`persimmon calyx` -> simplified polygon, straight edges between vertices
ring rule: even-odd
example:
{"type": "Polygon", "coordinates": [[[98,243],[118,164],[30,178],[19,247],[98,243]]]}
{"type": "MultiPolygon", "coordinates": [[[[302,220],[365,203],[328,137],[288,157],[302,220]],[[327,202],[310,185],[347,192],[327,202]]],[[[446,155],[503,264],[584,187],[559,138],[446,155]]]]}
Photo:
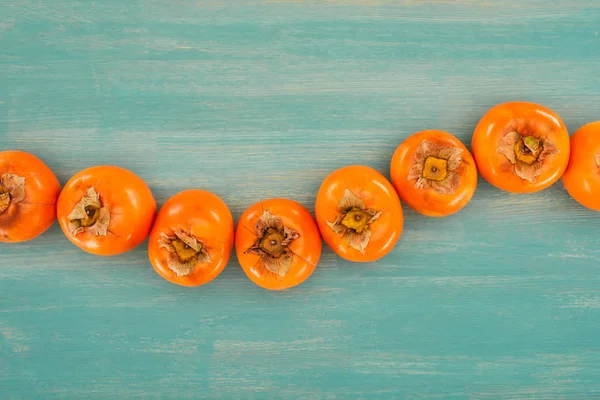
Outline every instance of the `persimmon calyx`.
{"type": "Polygon", "coordinates": [[[255,225],[255,232],[257,239],[253,245],[244,252],[244,254],[254,254],[259,255],[264,267],[271,272],[283,278],[289,271],[291,267],[294,255],[293,251],[289,247],[292,242],[300,237],[299,233],[283,224],[281,218],[273,215],[266,209],[255,225]]]}
{"type": "Polygon", "coordinates": [[[18,203],[24,200],[25,196],[25,178],[19,176],[14,174],[7,173],[0,175],[0,214],[4,212],[12,204],[18,203]]]}
{"type": "Polygon", "coordinates": [[[68,216],[69,224],[69,228],[72,235],[76,235],[82,232],[86,232],[95,236],[106,236],[108,231],[108,227],[110,223],[110,213],[108,209],[102,206],[99,195],[92,186],[90,187],[68,216]]]}
{"type": "Polygon", "coordinates": [[[598,155],[596,155],[595,158],[596,164],[599,169],[600,169],[600,154],[598,155]]]}
{"type": "Polygon", "coordinates": [[[537,178],[542,172],[543,161],[550,156],[559,153],[559,151],[554,143],[544,136],[537,138],[533,136],[523,136],[515,131],[511,131],[504,136],[500,142],[497,151],[503,154],[514,166],[514,173],[519,177],[532,183],[536,182],[537,178]]]}
{"type": "Polygon", "coordinates": [[[195,237],[186,233],[182,230],[177,230],[170,236],[163,233],[158,240],[159,248],[165,248],[169,254],[167,260],[167,266],[179,277],[189,275],[199,263],[207,263],[211,261],[211,258],[206,247],[195,237]]]}
{"type": "Polygon", "coordinates": [[[412,164],[407,177],[408,180],[416,180],[414,187],[418,189],[432,189],[440,194],[454,194],[458,188],[460,183],[460,175],[457,170],[461,164],[463,149],[459,147],[447,146],[441,146],[427,140],[423,140],[419,145],[412,158],[412,164]]]}
{"type": "Polygon", "coordinates": [[[382,212],[371,208],[367,208],[362,200],[348,189],[346,189],[344,195],[338,205],[338,214],[336,218],[333,222],[327,221],[328,226],[337,234],[341,234],[348,242],[350,246],[362,252],[364,252],[370,240],[371,234],[370,226],[374,222],[381,216],[382,212]]]}

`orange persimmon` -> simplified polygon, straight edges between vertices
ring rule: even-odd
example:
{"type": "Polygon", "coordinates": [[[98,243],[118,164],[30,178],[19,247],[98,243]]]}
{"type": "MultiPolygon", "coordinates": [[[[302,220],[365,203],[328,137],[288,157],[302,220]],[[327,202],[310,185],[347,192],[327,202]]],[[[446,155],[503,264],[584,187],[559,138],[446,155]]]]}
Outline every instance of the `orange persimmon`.
{"type": "Polygon", "coordinates": [[[46,231],[56,221],[56,204],[61,188],[58,180],[53,172],[42,160],[27,152],[13,150],[0,152],[0,242],[23,242],[33,239],[46,231]]]}
{"type": "Polygon", "coordinates": [[[569,160],[570,150],[569,135],[563,120],[553,111],[538,104],[526,102],[509,102],[494,106],[481,118],[476,127],[472,139],[472,149],[479,173],[491,184],[502,190],[515,193],[529,193],[543,190],[559,180],[566,169],[569,160]]]}
{"type": "Polygon", "coordinates": [[[571,148],[571,155],[568,166],[562,178],[565,188],[572,197],[582,205],[593,210],[600,211],[600,121],[596,121],[585,125],[578,129],[570,138],[571,148]]]}
{"type": "Polygon", "coordinates": [[[222,199],[207,190],[191,189],[177,193],[166,201],[159,211],[150,234],[148,246],[149,259],[153,267],[159,275],[168,281],[183,286],[200,286],[214,279],[223,271],[230,257],[233,246],[234,234],[234,223],[232,215],[228,207],[222,199]]]}
{"type": "Polygon", "coordinates": [[[130,171],[116,166],[96,166],[81,171],[73,176],[64,187],[58,199],[57,212],[60,225],[64,233],[71,242],[83,250],[96,255],[117,255],[135,248],[145,240],[149,233],[156,214],[156,203],[150,189],[142,179],[130,171]]]}
{"type": "Polygon", "coordinates": [[[392,184],[379,172],[369,167],[360,165],[352,165],[338,169],[325,178],[321,185],[316,198],[316,218],[321,233],[325,241],[332,250],[341,257],[349,261],[362,262],[374,261],[381,258],[391,251],[401,236],[404,221],[401,202],[392,184]]]}
{"type": "Polygon", "coordinates": [[[477,171],[474,159],[463,143],[456,137],[444,131],[438,130],[425,130],[411,135],[400,144],[393,155],[390,166],[390,173],[392,182],[402,201],[406,203],[414,210],[426,216],[439,217],[448,216],[462,209],[471,199],[475,192],[477,184],[477,171]]]}
{"type": "Polygon", "coordinates": [[[276,198],[261,201],[248,208],[242,215],[237,225],[235,242],[237,256],[240,264],[246,274],[254,283],[263,288],[273,290],[281,290],[297,286],[311,276],[320,258],[322,247],[321,238],[318,227],[310,213],[299,203],[290,199],[276,198]]]}

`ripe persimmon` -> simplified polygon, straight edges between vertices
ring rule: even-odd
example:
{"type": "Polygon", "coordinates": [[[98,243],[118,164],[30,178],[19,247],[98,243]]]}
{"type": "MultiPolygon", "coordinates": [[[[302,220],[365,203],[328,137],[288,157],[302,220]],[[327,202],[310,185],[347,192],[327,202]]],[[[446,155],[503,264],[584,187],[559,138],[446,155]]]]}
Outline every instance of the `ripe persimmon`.
{"type": "Polygon", "coordinates": [[[553,111],[539,104],[524,102],[509,102],[493,106],[480,120],[475,128],[472,140],[472,151],[480,174],[491,184],[502,190],[515,193],[529,193],[543,190],[559,180],[566,169],[570,153],[569,135],[563,120],[553,111]]]}
{"type": "Polygon", "coordinates": [[[316,198],[316,218],[321,233],[325,241],[334,252],[344,259],[357,262],[367,262],[379,259],[387,254],[396,244],[402,233],[404,218],[400,200],[392,184],[379,172],[369,167],[360,165],[352,165],[338,169],[325,178],[321,185],[316,198]]]}
{"type": "Polygon", "coordinates": [[[585,125],[578,129],[570,138],[571,148],[571,156],[566,170],[562,177],[565,188],[572,197],[582,205],[593,210],[600,211],[600,121],[596,121],[585,125]]]}
{"type": "Polygon", "coordinates": [[[234,234],[234,223],[232,215],[225,202],[216,195],[208,191],[195,189],[191,189],[177,193],[166,201],[159,211],[150,234],[148,246],[149,258],[153,267],[159,275],[168,281],[183,286],[200,286],[214,279],[223,271],[230,257],[233,246],[234,234]]]}
{"type": "Polygon", "coordinates": [[[426,216],[439,217],[447,216],[460,210],[470,201],[475,192],[477,184],[477,171],[474,159],[463,143],[457,138],[449,133],[439,130],[425,130],[411,135],[398,146],[392,158],[390,168],[391,180],[401,200],[409,205],[412,209],[426,216]]]}
{"type": "Polygon", "coordinates": [[[56,204],[61,188],[60,183],[51,169],[41,160],[32,154],[25,151],[0,151],[0,242],[23,242],[33,239],[46,231],[56,221],[56,204]]]}
{"type": "Polygon", "coordinates": [[[135,248],[145,240],[149,233],[156,214],[156,203],[150,189],[142,179],[130,171],[116,166],[96,166],[78,172],[66,184],[60,194],[58,201],[57,212],[60,225],[64,233],[71,242],[83,250],[96,255],[117,255],[135,248]]]}
{"type": "Polygon", "coordinates": [[[297,286],[309,278],[314,271],[321,255],[322,245],[318,227],[310,213],[299,203],[290,199],[277,198],[260,201],[248,208],[242,215],[237,225],[235,242],[238,260],[247,276],[256,284],[263,288],[273,290],[281,290],[297,286]]]}

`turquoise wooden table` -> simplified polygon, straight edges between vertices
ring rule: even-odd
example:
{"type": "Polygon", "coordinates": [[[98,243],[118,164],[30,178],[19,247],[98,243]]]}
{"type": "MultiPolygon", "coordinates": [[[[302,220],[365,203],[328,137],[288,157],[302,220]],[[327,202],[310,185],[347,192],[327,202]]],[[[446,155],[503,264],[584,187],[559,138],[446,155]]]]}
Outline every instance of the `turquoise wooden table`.
{"type": "MultiPolygon", "coordinates": [[[[397,145],[411,133],[425,129],[444,129],[470,144],[473,128],[484,112],[497,103],[514,100],[538,102],[560,113],[572,134],[579,126],[600,118],[600,3],[590,0],[548,1],[331,1],[98,1],[4,0],[0,6],[0,147],[32,151],[54,169],[63,185],[72,174],[91,165],[114,164],[130,169],[147,181],[159,204],[181,189],[202,188],[215,192],[229,204],[236,221],[246,207],[261,199],[278,196],[296,199],[312,212],[319,183],[335,168],[354,163],[370,165],[389,177],[389,161],[397,145]]],[[[405,207],[405,230],[397,246],[385,259],[367,265],[344,262],[327,248],[314,275],[298,288],[281,293],[262,290],[248,280],[234,257],[218,279],[197,289],[178,287],[160,278],[148,263],[145,243],[126,255],[104,258],[89,255],[69,243],[57,225],[31,243],[0,246],[0,397],[9,399],[206,398],[240,399],[529,398],[600,398],[600,279],[599,214],[585,209],[570,198],[560,183],[534,195],[510,195],[481,181],[473,201],[459,213],[446,219],[425,218],[405,207]]]]}

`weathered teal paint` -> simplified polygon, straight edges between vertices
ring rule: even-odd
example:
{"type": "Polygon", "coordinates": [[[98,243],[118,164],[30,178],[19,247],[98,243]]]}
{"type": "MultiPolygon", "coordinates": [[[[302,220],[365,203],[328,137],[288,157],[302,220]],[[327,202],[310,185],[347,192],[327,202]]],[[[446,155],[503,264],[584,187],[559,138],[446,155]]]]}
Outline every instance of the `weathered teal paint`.
{"type": "MultiPolygon", "coordinates": [[[[216,192],[229,204],[236,218],[252,203],[264,197],[284,196],[296,199],[313,211],[318,184],[332,169],[352,163],[368,164],[388,175],[388,163],[397,144],[410,133],[424,129],[445,129],[468,143],[477,120],[492,104],[512,100],[535,101],[556,110],[573,130],[600,117],[600,4],[596,1],[377,1],[290,2],[232,1],[96,1],[4,0],[0,5],[0,147],[33,151],[55,170],[63,184],[74,172],[94,164],[117,164],[132,170],[148,181],[159,203],[181,189],[197,187],[216,192]]],[[[443,220],[420,217],[405,207],[405,231],[395,250],[383,260],[365,266],[344,262],[327,249],[314,276],[302,286],[286,293],[269,293],[251,284],[234,260],[212,284],[196,289],[179,288],[161,279],[150,267],[144,246],[122,256],[107,259],[89,255],[70,245],[57,226],[30,244],[0,245],[0,398],[297,398],[304,399],[453,398],[600,398],[600,280],[599,215],[574,203],[558,183],[542,193],[521,196],[502,193],[482,181],[473,200],[461,213],[443,220]]]]}

